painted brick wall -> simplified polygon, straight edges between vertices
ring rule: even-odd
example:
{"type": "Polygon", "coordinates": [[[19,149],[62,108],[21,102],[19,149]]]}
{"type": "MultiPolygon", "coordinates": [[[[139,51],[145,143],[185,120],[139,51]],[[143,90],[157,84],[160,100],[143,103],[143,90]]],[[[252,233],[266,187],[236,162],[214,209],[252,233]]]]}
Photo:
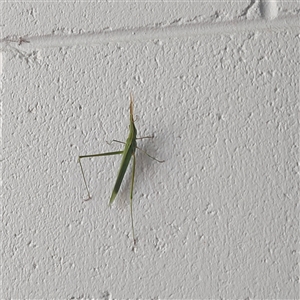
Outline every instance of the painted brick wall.
{"type": "Polygon", "coordinates": [[[298,132],[299,128],[297,105],[299,92],[299,2],[272,1],[200,2],[158,2],[60,3],[16,2],[2,3],[1,25],[3,124],[3,147],[2,170],[3,178],[2,223],[2,299],[296,299],[299,294],[298,238],[299,198],[298,132]],[[165,162],[160,165],[138,150],[133,203],[134,222],[137,244],[132,250],[129,198],[130,170],[126,176],[115,203],[109,208],[108,202],[122,157],[111,156],[83,160],[83,166],[92,197],[90,201],[83,201],[87,195],[77,160],[78,155],[122,150],[122,145],[105,143],[114,139],[125,141],[128,133],[130,91],[134,96],[135,118],[139,136],[155,134],[153,139],[138,141],[139,147],[165,162]]]}

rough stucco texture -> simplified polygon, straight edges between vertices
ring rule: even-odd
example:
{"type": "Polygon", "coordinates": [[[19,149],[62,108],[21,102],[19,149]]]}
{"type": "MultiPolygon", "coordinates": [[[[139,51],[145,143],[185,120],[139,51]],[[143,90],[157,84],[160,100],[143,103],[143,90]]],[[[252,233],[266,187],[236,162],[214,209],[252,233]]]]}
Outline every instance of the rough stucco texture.
{"type": "Polygon", "coordinates": [[[298,129],[297,112],[299,61],[299,29],[270,26],[269,30],[239,30],[239,21],[260,20],[263,12],[276,25],[276,17],[297,16],[296,2],[289,4],[280,3],[268,13],[264,12],[256,0],[234,4],[210,3],[138,3],[77,4],[3,3],[3,36],[23,36],[31,43],[17,43],[6,41],[3,55],[2,88],[4,119],[3,141],[2,262],[2,299],[262,299],[297,299],[299,279],[297,260],[298,217],[297,180],[298,129]],[[160,165],[138,150],[133,209],[137,244],[133,252],[129,209],[130,171],[126,176],[115,203],[109,209],[108,202],[121,158],[111,156],[84,160],[83,165],[93,200],[83,202],[87,195],[77,161],[78,155],[120,150],[122,145],[105,143],[114,139],[124,141],[128,135],[129,112],[129,94],[132,90],[134,97],[135,118],[139,136],[154,134],[154,139],[137,141],[140,147],[165,162],[160,165]],[[85,32],[95,32],[106,28],[123,30],[139,27],[154,26],[143,41],[101,43],[101,33],[94,44],[75,45],[76,33],[85,38],[85,32]],[[201,24],[202,20],[219,24],[219,33],[189,36],[188,27],[185,36],[176,38],[176,28],[172,38],[152,39],[150,34],[158,28],[176,23],[179,29],[192,22],[201,24]],[[237,20],[235,33],[222,33],[222,24],[232,19],[237,20]],[[64,46],[62,38],[74,36],[74,46],[64,46]],[[41,46],[47,36],[51,39],[52,47],[41,46]],[[41,43],[35,49],[35,41],[41,43]]]}

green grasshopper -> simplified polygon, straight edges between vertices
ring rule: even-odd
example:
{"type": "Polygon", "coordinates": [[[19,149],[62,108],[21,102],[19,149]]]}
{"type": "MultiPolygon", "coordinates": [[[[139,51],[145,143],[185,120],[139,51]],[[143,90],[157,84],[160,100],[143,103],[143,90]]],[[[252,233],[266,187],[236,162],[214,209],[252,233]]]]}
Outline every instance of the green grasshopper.
{"type": "Polygon", "coordinates": [[[102,156],[117,155],[122,154],[122,158],[121,163],[115,184],[110,198],[109,205],[111,205],[115,199],[120,188],[123,179],[129,164],[131,157],[133,157],[132,172],[131,184],[130,199],[130,207],[131,223],[132,233],[134,245],[136,244],[135,233],[134,235],[133,213],[132,204],[135,169],[136,160],[135,153],[136,148],[144,152],[146,155],[160,163],[164,162],[153,157],[141,149],[137,147],[136,139],[141,139],[148,138],[152,138],[155,136],[149,136],[138,138],[136,137],[137,131],[134,123],[133,114],[133,98],[131,93],[130,98],[130,117],[129,134],[127,139],[125,143],[115,140],[112,141],[124,144],[126,145],[123,151],[109,152],[97,154],[79,156],[78,162],[79,162],[85,186],[87,190],[88,194],[88,201],[91,197],[88,187],[86,179],[84,175],[83,168],[81,162],[81,158],[86,158],[102,156]]]}

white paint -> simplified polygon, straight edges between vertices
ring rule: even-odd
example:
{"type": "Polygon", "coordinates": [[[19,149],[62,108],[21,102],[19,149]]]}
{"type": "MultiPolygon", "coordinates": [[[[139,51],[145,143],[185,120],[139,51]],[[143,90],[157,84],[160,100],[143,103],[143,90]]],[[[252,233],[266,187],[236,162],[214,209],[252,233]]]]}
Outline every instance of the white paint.
{"type": "MultiPolygon", "coordinates": [[[[293,16],[286,16],[278,19],[272,22],[267,22],[263,19],[259,20],[249,20],[231,21],[211,23],[196,23],[177,25],[172,25],[164,27],[147,27],[127,29],[120,29],[109,31],[103,31],[96,33],[77,34],[64,36],[48,35],[42,37],[38,36],[34,36],[26,39],[26,43],[22,43],[23,49],[27,51],[38,48],[59,47],[65,46],[86,45],[96,45],[108,43],[143,41],[159,39],[174,38],[182,38],[187,36],[196,37],[203,35],[225,35],[237,33],[244,33],[256,31],[262,32],[272,30],[275,25],[277,30],[280,30],[288,28],[295,29],[299,27],[299,15],[293,16]]],[[[19,44],[20,42],[20,37],[15,37],[12,39],[7,38],[0,42],[7,44],[11,42],[19,44]]],[[[272,15],[265,10],[261,10],[264,12],[264,17],[267,18],[272,15]]]]}
{"type": "Polygon", "coordinates": [[[248,21],[237,19],[250,3],[241,2],[230,5],[221,2],[181,3],[53,3],[4,3],[3,37],[15,37],[17,42],[2,40],[5,51],[3,78],[4,124],[2,227],[2,299],[295,299],[298,295],[297,245],[298,231],[298,207],[297,156],[298,140],[297,103],[299,10],[296,3],[281,3],[280,14],[271,20],[260,19],[248,21]],[[160,165],[138,152],[134,200],[134,221],[138,242],[135,253],[131,251],[132,245],[129,208],[129,175],[125,180],[115,204],[110,210],[108,203],[120,160],[111,157],[99,158],[83,162],[93,199],[88,202],[81,201],[86,195],[77,160],[78,155],[120,149],[118,145],[110,146],[105,142],[112,139],[125,140],[128,132],[130,91],[134,92],[136,125],[140,135],[155,134],[153,141],[138,141],[141,147],[151,154],[167,161],[160,165]],[[19,43],[19,37],[25,37],[30,43],[19,43]],[[107,26],[111,33],[98,32],[107,26]],[[129,37],[129,28],[137,33],[129,37]]]}
{"type": "Polygon", "coordinates": [[[277,17],[278,13],[277,1],[275,0],[261,0],[260,7],[261,13],[263,18],[268,19],[266,20],[271,20],[277,17]]]}

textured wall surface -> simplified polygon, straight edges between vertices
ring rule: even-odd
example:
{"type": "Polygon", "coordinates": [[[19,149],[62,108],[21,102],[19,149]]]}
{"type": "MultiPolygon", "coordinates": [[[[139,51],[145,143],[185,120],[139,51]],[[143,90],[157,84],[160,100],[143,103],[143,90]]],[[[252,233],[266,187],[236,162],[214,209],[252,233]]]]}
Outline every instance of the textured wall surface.
{"type": "Polygon", "coordinates": [[[225,4],[220,2],[119,3],[2,3],[1,36],[2,60],[3,138],[2,263],[2,299],[285,299],[297,299],[299,294],[298,238],[299,196],[299,167],[297,163],[299,151],[297,103],[299,96],[299,2],[240,1],[225,4]],[[130,91],[134,94],[135,118],[139,136],[154,134],[154,139],[138,141],[139,146],[150,154],[166,161],[160,165],[138,150],[133,208],[137,245],[132,249],[129,200],[130,169],[112,208],[108,204],[121,159],[117,155],[83,160],[83,165],[92,197],[90,201],[83,202],[87,195],[77,161],[78,155],[121,150],[123,145],[105,143],[114,139],[124,141],[128,135],[130,91]]]}

